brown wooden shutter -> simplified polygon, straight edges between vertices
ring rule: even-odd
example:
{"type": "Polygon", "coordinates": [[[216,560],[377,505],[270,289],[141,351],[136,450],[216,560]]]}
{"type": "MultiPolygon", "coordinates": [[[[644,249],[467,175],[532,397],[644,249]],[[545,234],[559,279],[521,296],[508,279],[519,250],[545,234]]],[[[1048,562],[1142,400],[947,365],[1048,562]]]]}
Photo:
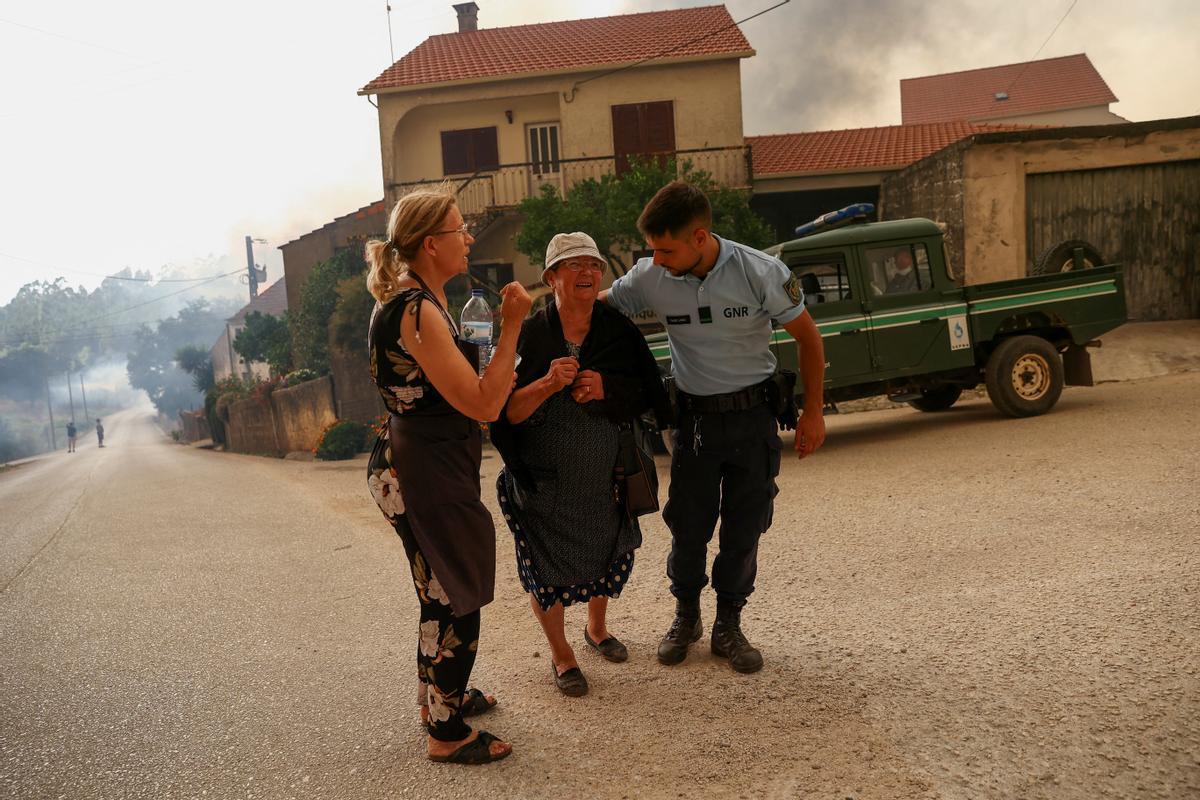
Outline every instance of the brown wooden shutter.
{"type": "Polygon", "coordinates": [[[445,131],[441,133],[443,165],[443,175],[454,175],[469,172],[470,154],[470,145],[469,138],[461,131],[445,131]]]}
{"type": "Polygon", "coordinates": [[[497,135],[497,129],[494,127],[448,131],[441,132],[443,164],[443,175],[469,174],[481,170],[493,170],[499,166],[497,135]]]}
{"type": "MultiPolygon", "coordinates": [[[[629,170],[629,155],[668,154],[675,150],[673,101],[659,101],[655,102],[617,105],[612,106],[614,151],[616,159],[616,173],[620,175],[629,170]]],[[[665,162],[667,155],[660,157],[660,163],[665,162]]]]}

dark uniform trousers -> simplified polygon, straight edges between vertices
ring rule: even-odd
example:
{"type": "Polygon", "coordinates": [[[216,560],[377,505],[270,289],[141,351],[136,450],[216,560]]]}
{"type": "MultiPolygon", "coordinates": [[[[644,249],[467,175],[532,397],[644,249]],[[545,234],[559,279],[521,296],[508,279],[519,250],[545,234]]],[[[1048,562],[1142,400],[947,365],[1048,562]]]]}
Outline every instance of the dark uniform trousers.
{"type": "Polygon", "coordinates": [[[746,410],[705,413],[683,412],[675,434],[668,501],[662,516],[672,533],[672,547],[667,566],[672,594],[683,600],[697,599],[707,583],[707,549],[719,517],[719,549],[712,566],[712,584],[719,600],[741,608],[754,589],[759,538],[772,524],[774,498],[778,492],[775,480],[779,472],[782,446],[775,417],[766,404],[746,410]]]}

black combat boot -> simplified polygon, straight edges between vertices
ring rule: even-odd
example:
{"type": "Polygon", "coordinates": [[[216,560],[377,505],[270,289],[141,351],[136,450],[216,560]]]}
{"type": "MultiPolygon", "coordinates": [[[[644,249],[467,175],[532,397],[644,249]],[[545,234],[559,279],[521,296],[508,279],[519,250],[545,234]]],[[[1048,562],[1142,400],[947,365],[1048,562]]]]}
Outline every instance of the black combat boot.
{"type": "Polygon", "coordinates": [[[763,659],[761,653],[749,643],[740,628],[740,608],[718,601],[716,621],[712,630],[711,645],[711,652],[718,657],[728,658],[733,669],[741,673],[754,673],[763,667],[763,659]]]}
{"type": "Polygon", "coordinates": [[[703,631],[700,615],[699,599],[686,600],[676,599],[676,615],[667,633],[660,643],[658,650],[658,660],[665,665],[672,665],[680,663],[686,658],[688,646],[701,638],[703,631]]]}

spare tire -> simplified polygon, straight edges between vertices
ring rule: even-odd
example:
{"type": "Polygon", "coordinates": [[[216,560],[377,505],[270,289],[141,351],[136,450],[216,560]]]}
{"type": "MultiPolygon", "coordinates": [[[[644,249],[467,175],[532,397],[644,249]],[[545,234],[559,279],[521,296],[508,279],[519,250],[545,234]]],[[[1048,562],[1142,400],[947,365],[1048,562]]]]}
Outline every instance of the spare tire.
{"type": "Polygon", "coordinates": [[[1036,275],[1055,274],[1074,270],[1074,252],[1077,248],[1082,250],[1083,268],[1090,268],[1102,265],[1105,261],[1096,248],[1082,240],[1067,240],[1051,246],[1042,252],[1035,261],[1031,274],[1036,275]]]}

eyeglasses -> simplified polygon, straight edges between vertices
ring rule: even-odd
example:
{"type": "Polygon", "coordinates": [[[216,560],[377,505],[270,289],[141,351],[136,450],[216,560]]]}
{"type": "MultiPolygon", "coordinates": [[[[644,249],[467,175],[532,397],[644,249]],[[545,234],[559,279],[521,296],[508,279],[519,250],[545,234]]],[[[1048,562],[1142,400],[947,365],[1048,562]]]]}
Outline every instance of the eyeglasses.
{"type": "Polygon", "coordinates": [[[606,273],[606,263],[592,259],[569,259],[557,263],[554,268],[564,267],[573,272],[579,272],[585,270],[595,271],[600,274],[606,273]]]}
{"type": "Polygon", "coordinates": [[[469,234],[468,225],[465,223],[458,228],[438,231],[428,234],[434,236],[448,234],[459,234],[465,236],[469,234]]]}

